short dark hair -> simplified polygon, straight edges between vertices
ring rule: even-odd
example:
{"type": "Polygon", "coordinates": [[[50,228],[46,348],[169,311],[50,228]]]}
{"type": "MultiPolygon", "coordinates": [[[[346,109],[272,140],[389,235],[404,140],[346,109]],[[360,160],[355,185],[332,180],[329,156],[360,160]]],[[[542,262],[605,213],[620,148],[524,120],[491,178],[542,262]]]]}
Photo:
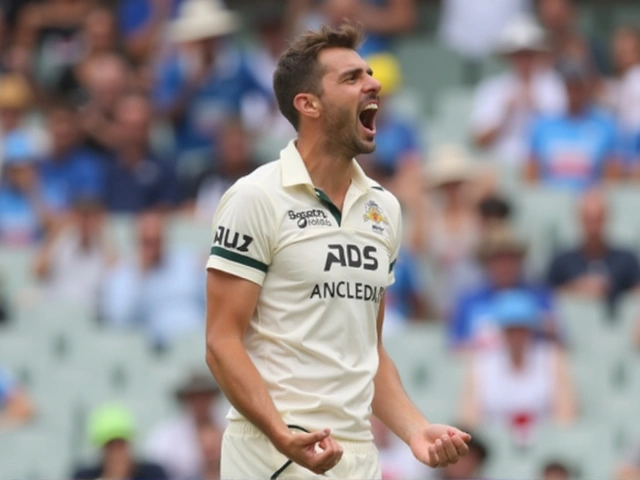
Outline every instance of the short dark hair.
{"type": "Polygon", "coordinates": [[[358,24],[347,22],[334,29],[324,25],[317,31],[309,31],[303,34],[292,43],[279,59],[273,78],[273,87],[280,111],[283,115],[297,130],[299,126],[299,114],[293,103],[295,96],[301,93],[312,93],[318,95],[322,95],[321,80],[324,73],[318,61],[318,56],[322,50],[333,48],[343,48],[356,50],[363,40],[363,28],[358,24]]]}
{"type": "Polygon", "coordinates": [[[480,215],[483,219],[491,219],[508,220],[512,214],[512,210],[511,206],[507,200],[497,195],[491,195],[481,200],[478,206],[478,208],[480,215]]]}

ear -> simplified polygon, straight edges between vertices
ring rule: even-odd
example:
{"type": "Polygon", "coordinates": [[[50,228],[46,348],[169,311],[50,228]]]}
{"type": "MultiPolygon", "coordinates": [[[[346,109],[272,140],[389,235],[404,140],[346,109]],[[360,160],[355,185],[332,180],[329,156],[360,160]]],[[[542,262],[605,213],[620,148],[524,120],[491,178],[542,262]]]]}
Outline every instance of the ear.
{"type": "Polygon", "coordinates": [[[294,96],[294,106],[299,113],[301,117],[304,117],[316,119],[319,118],[321,110],[321,105],[319,100],[317,96],[312,94],[306,93],[302,93],[294,96]]]}

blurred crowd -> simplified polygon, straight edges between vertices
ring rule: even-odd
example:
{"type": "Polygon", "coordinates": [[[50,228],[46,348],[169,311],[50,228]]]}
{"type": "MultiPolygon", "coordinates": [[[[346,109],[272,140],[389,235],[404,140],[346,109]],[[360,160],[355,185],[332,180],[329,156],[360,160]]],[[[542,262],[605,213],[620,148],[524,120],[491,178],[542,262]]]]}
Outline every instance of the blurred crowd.
{"type": "MultiPolygon", "coordinates": [[[[306,29],[356,18],[368,32],[361,50],[383,87],[383,109],[377,118],[377,152],[359,159],[368,174],[399,197],[405,213],[405,242],[396,267],[396,282],[387,292],[387,335],[414,321],[439,321],[445,326],[452,353],[470,357],[458,422],[470,428],[501,421],[513,428],[514,440],[526,445],[531,424],[544,419],[570,425],[580,413],[565,353],[566,333],[556,309],[557,296],[569,294],[605,302],[612,313],[623,296],[640,292],[640,263],[636,253],[610,241],[606,233],[609,208],[602,188],[614,183],[634,186],[640,178],[640,31],[630,24],[617,26],[612,36],[604,39],[579,26],[577,6],[570,0],[490,0],[442,0],[437,40],[464,60],[472,73],[484,59],[495,56],[505,63],[503,72],[476,83],[467,143],[431,145],[419,121],[395,107],[404,92],[402,66],[395,54],[395,42],[416,32],[420,2],[413,0],[297,0],[253,3],[244,17],[220,0],[10,0],[0,3],[0,249],[33,250],[32,274],[40,302],[89,302],[98,324],[111,329],[140,329],[152,348],[167,349],[179,336],[203,330],[205,261],[208,253],[172,245],[167,235],[169,221],[176,216],[207,225],[225,188],[257,166],[273,159],[295,133],[277,111],[270,78],[288,39],[306,29]],[[530,276],[525,261],[531,245],[513,228],[514,205],[496,181],[502,168],[514,168],[525,182],[576,196],[581,237],[577,245],[554,254],[542,276],[530,276]],[[112,218],[132,218],[135,248],[119,252],[107,231],[112,218]]],[[[119,405],[105,405],[92,414],[87,428],[101,455],[98,463],[75,470],[74,478],[217,480],[222,421],[212,413],[220,394],[209,375],[195,373],[175,392],[184,414],[154,430],[143,452],[133,450],[135,419],[119,405]]],[[[437,472],[422,471],[383,426],[373,423],[387,480],[417,478],[449,480],[479,477],[492,449],[478,437],[464,461],[437,472]]],[[[0,350],[0,426],[28,421],[35,414],[28,394],[3,366],[0,350]]],[[[0,292],[0,322],[10,326],[23,301],[0,292]]],[[[620,480],[640,478],[640,456],[635,450],[620,464],[620,480]]],[[[547,480],[570,479],[573,466],[552,461],[539,472],[547,480]]]]}

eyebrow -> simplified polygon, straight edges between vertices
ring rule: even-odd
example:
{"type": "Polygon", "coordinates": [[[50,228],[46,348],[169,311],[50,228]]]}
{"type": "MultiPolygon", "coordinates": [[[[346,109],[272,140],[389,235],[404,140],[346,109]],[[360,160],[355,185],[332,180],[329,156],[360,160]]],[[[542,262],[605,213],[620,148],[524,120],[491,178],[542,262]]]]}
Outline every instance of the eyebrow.
{"type": "Polygon", "coordinates": [[[344,72],[339,75],[339,79],[341,80],[356,74],[360,75],[362,72],[366,72],[368,75],[372,75],[373,73],[372,69],[368,67],[365,69],[361,67],[357,67],[351,69],[344,72]]]}

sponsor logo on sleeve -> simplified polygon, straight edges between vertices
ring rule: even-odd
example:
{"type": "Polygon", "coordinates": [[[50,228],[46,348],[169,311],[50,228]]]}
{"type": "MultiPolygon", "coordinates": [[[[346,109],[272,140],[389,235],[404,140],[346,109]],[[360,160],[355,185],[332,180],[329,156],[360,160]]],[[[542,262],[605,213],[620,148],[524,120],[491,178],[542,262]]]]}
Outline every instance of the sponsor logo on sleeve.
{"type": "Polygon", "coordinates": [[[228,249],[232,249],[244,253],[249,251],[249,247],[252,243],[253,239],[251,236],[232,231],[226,227],[222,226],[218,226],[214,237],[213,244],[215,246],[220,246],[228,249]]]}

